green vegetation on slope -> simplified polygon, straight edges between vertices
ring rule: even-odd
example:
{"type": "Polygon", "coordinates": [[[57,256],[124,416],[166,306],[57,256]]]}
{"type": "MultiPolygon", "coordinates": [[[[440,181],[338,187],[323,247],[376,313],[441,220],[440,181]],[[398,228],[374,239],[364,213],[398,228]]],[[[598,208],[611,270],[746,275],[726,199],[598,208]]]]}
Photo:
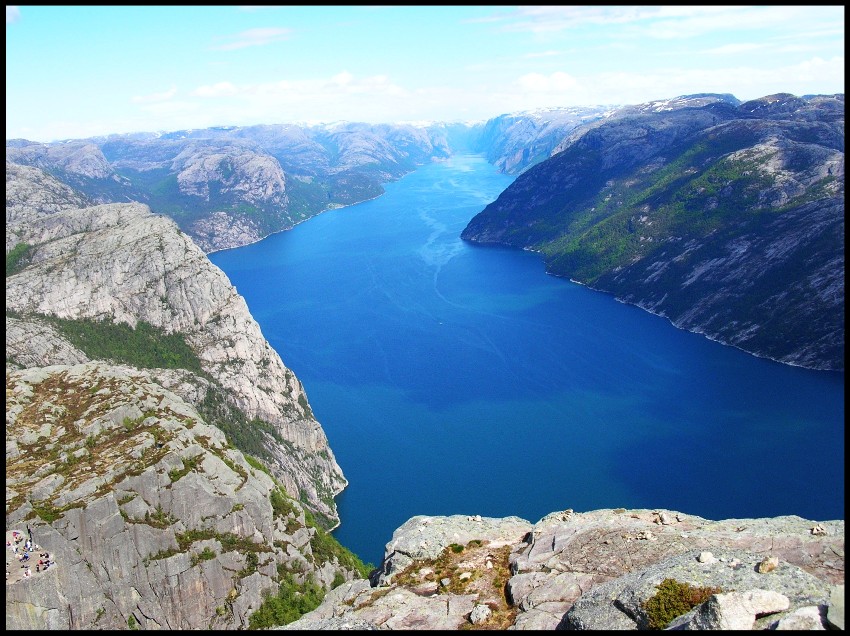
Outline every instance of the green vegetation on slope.
{"type": "Polygon", "coordinates": [[[310,542],[312,551],[317,564],[331,562],[335,559],[345,569],[358,572],[363,578],[367,578],[369,574],[374,568],[374,564],[364,564],[358,556],[340,544],[338,540],[320,526],[310,512],[304,509],[307,525],[313,527],[316,531],[310,542]]]}
{"type": "Polygon", "coordinates": [[[267,596],[261,606],[249,618],[249,629],[261,629],[279,625],[285,625],[296,620],[306,613],[318,607],[325,595],[325,590],[310,579],[300,584],[295,581],[292,572],[282,572],[277,594],[267,596]]]}
{"type": "MultiPolygon", "coordinates": [[[[291,623],[318,606],[327,592],[310,577],[305,578],[301,583],[297,582],[292,572],[278,565],[279,584],[278,593],[266,596],[264,602],[249,618],[249,629],[258,629],[291,623]]],[[[306,526],[314,528],[314,534],[310,541],[314,562],[317,568],[326,563],[334,563],[345,570],[357,572],[361,577],[366,578],[373,568],[372,564],[365,564],[353,553],[344,547],[331,535],[318,524],[312,514],[306,509],[302,509],[306,526]]],[[[287,520],[287,532],[296,531],[300,526],[297,520],[300,511],[298,506],[280,483],[275,480],[277,487],[270,494],[270,502],[272,506],[274,517],[287,520]]],[[[337,569],[331,587],[335,588],[346,580],[344,574],[337,569]]],[[[253,466],[262,463],[252,457],[248,462],[253,466]]]]}
{"type": "Polygon", "coordinates": [[[281,437],[273,425],[259,418],[250,419],[240,410],[226,401],[223,390],[215,386],[208,389],[203,399],[197,406],[198,411],[207,423],[214,425],[225,433],[228,443],[243,452],[268,461],[273,460],[272,456],[265,443],[266,434],[270,435],[278,443],[291,449],[291,443],[281,437]]]}
{"type": "Polygon", "coordinates": [[[759,192],[771,185],[771,179],[760,171],[756,160],[730,159],[722,153],[730,150],[729,140],[711,140],[685,148],[662,168],[647,175],[632,173],[623,178],[611,180],[593,199],[572,212],[568,231],[559,238],[538,245],[556,273],[566,273],[573,278],[593,284],[603,273],[628,265],[658,248],[666,237],[701,238],[737,220],[744,214],[750,216],[775,209],[758,203],[759,192]]]}
{"type": "Polygon", "coordinates": [[[139,321],[135,328],[125,323],[118,323],[111,320],[75,319],[65,319],[52,316],[43,317],[68,339],[71,343],[93,359],[109,360],[142,368],[186,369],[200,375],[204,375],[199,359],[186,341],[183,335],[177,332],[169,333],[144,321],[139,321]]]}
{"type": "Polygon", "coordinates": [[[13,275],[25,267],[31,254],[32,246],[26,243],[17,243],[13,249],[6,255],[6,277],[13,275]]]}

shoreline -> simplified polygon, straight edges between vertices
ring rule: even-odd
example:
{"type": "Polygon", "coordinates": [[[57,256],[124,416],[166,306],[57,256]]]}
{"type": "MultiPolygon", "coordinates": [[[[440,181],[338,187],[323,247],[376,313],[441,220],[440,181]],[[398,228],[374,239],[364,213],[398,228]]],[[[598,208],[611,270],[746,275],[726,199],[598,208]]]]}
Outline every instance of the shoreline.
{"type": "Polygon", "coordinates": [[[779,360],[768,355],[748,350],[729,342],[720,339],[700,330],[687,328],[678,324],[665,314],[648,308],[639,303],[627,301],[622,299],[612,292],[598,288],[566,276],[561,275],[547,270],[546,273],[557,278],[566,279],[574,283],[596,292],[604,293],[614,298],[615,301],[625,305],[636,307],[650,314],[664,319],[672,326],[682,331],[699,335],[712,342],[737,349],[747,354],[763,360],[768,360],[779,364],[812,371],[844,374],[844,370],[811,367],[796,363],[779,360]]]}
{"type": "MultiPolygon", "coordinates": [[[[322,210],[313,215],[309,216],[298,221],[289,227],[276,231],[272,232],[257,239],[243,244],[229,247],[218,248],[204,252],[207,256],[211,254],[239,248],[258,243],[274,235],[292,230],[297,226],[318,216],[327,212],[352,207],[359,204],[376,199],[383,195],[384,193],[353,203],[336,207],[329,207],[322,210]]],[[[187,236],[191,237],[187,232],[187,236]]]]}
{"type": "MultiPolygon", "coordinates": [[[[664,319],[676,329],[701,336],[712,342],[737,349],[751,356],[783,365],[817,372],[834,373],[844,375],[845,371],[837,369],[812,367],[797,363],[779,360],[763,353],[759,353],[745,349],[740,346],[712,336],[706,332],[681,326],[664,314],[650,309],[638,303],[624,300],[612,292],[593,286],[570,277],[550,271],[543,258],[541,257],[547,275],[574,283],[596,292],[604,293],[614,298],[614,300],[622,304],[636,307],[650,314],[664,319]]],[[[500,247],[510,249],[516,249],[537,254],[542,254],[542,252],[529,247],[519,247],[495,241],[478,241],[474,239],[462,239],[472,244],[482,247],[500,247]]]]}

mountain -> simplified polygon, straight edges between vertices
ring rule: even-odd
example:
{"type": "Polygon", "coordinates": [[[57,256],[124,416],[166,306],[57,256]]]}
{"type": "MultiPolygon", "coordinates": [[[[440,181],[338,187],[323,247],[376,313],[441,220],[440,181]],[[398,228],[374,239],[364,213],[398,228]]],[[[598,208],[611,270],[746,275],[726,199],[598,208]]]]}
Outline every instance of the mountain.
{"type": "Polygon", "coordinates": [[[661,112],[684,108],[694,108],[720,102],[738,105],[741,101],[729,94],[703,93],[650,102],[645,104],[622,106],[586,106],[562,108],[546,108],[500,115],[490,119],[483,124],[473,125],[467,129],[474,139],[470,146],[473,151],[483,153],[489,161],[505,174],[519,174],[536,164],[563,150],[564,142],[574,130],[582,130],[609,120],[642,113],[661,112]]]}
{"type": "Polygon", "coordinates": [[[171,217],[206,252],[249,244],[275,232],[284,230],[324,210],[357,203],[380,195],[386,182],[399,178],[419,165],[450,154],[446,129],[438,125],[430,128],[405,125],[342,123],[321,126],[269,125],[242,127],[220,127],[164,133],[138,133],[43,144],[18,139],[7,141],[6,159],[20,165],[40,168],[98,203],[137,201],[148,204],[153,211],[171,217]]]}
{"type": "Polygon", "coordinates": [[[339,521],[333,497],[347,484],[299,382],[266,341],[243,301],[224,275],[174,222],[135,202],[98,205],[41,169],[7,162],[6,217],[6,542],[13,542],[13,530],[39,543],[28,563],[19,563],[7,543],[6,629],[236,629],[277,624],[282,613],[291,619],[316,606],[331,587],[368,574],[368,568],[328,533],[339,521]],[[42,572],[44,553],[54,565],[42,572]]]}
{"type": "Polygon", "coordinates": [[[763,357],[810,368],[844,370],[844,95],[818,96],[805,99],[782,93],[736,105],[725,99],[702,106],[668,109],[647,104],[574,130],[553,157],[529,169],[469,223],[461,237],[475,243],[507,245],[541,252],[549,272],[612,293],[619,299],[670,319],[675,325],[763,357]]]}
{"type": "MultiPolygon", "coordinates": [[[[138,174],[166,176],[187,200],[248,200],[259,193],[284,205],[293,195],[286,183],[337,174],[387,175],[455,143],[472,143],[475,127],[436,125],[429,127],[429,150],[420,133],[368,127],[340,132],[324,172],[289,178],[275,169],[272,152],[228,139],[136,134],[112,148],[102,141],[40,146],[21,140],[7,141],[6,230],[6,629],[245,629],[292,623],[290,629],[542,629],[630,629],[662,626],[672,618],[675,628],[843,629],[844,523],[788,517],[712,521],[667,510],[558,511],[533,524],[517,517],[413,517],[394,532],[379,568],[371,571],[327,532],[339,521],[333,498],[347,484],[299,382],[266,341],[234,287],[174,221],[135,201],[109,202],[140,188],[138,174]],[[16,559],[28,534],[38,545],[25,564],[16,559]]],[[[843,118],[832,98],[781,96],[738,106],[710,104],[711,116],[746,129],[750,120],[773,122],[774,174],[796,171],[765,196],[793,203],[805,175],[839,175],[843,224],[843,118]],[[806,158],[817,153],[836,161],[804,171],[806,158]],[[791,140],[792,121],[808,127],[791,140]],[[803,157],[787,168],[788,148],[803,157]],[[841,162],[829,149],[841,139],[841,162]],[[841,137],[823,121],[841,122],[841,137]],[[739,114],[722,119],[723,107],[739,114]]],[[[776,259],[796,249],[796,238],[772,244],[776,259]]],[[[834,194],[833,179],[808,201],[818,210],[823,192],[834,194]]],[[[319,152],[291,130],[300,153],[319,152]]],[[[518,182],[546,167],[545,161],[520,176],[518,182]]],[[[587,131],[590,136],[610,133],[602,124],[587,131]]],[[[205,135],[232,134],[235,128],[219,128],[205,135]]],[[[818,237],[824,228],[810,222],[810,234],[818,237]]],[[[637,117],[673,116],[669,113],[638,113],[637,117]]],[[[744,157],[762,157],[747,147],[744,157]]]]}
{"type": "MultiPolygon", "coordinates": [[[[42,316],[51,317],[51,325],[98,351],[115,350],[130,361],[142,346],[153,349],[155,343],[169,342],[163,360],[188,371],[177,390],[215,423],[221,423],[232,437],[250,438],[252,452],[265,458],[286,488],[334,526],[338,521],[333,498],[347,483],[329,447],[323,430],[314,417],[300,383],[265,339],[242,298],[224,275],[170,219],[154,214],[139,202],[75,208],[82,198],[39,169],[7,167],[7,253],[6,312],[19,320],[18,331],[32,323],[34,331],[44,332],[42,316]],[[120,331],[119,325],[145,329],[145,340],[128,341],[132,334],[120,331]]],[[[11,346],[7,338],[7,361],[34,355],[26,349],[38,340],[20,337],[21,350],[11,346]]],[[[42,351],[65,346],[40,344],[42,351]]],[[[45,364],[69,362],[47,358],[45,364]]]]}
{"type": "Polygon", "coordinates": [[[490,163],[506,174],[518,174],[532,166],[548,158],[556,146],[573,130],[583,125],[608,116],[615,110],[611,107],[598,106],[555,109],[545,109],[500,115],[487,121],[480,130],[474,148],[477,152],[482,152],[490,163]]]}

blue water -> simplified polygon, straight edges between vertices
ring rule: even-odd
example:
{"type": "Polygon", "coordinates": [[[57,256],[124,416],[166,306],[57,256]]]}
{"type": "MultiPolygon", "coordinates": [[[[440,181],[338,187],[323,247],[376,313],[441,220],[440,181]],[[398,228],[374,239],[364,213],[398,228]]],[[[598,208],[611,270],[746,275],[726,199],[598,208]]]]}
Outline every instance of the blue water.
{"type": "Polygon", "coordinates": [[[313,409],[351,486],[337,499],[342,523],[335,536],[364,559],[378,564],[394,529],[416,514],[516,515],[534,521],[556,509],[668,508],[713,519],[794,514],[817,520],[844,519],[844,375],[795,368],[758,358],[675,328],[666,320],[576,284],[547,275],[537,254],[468,244],[457,238],[469,220],[512,182],[478,156],[463,156],[423,167],[390,185],[379,199],[322,214],[290,230],[246,247],[210,255],[243,295],[268,340],[303,383],[313,409]]]}

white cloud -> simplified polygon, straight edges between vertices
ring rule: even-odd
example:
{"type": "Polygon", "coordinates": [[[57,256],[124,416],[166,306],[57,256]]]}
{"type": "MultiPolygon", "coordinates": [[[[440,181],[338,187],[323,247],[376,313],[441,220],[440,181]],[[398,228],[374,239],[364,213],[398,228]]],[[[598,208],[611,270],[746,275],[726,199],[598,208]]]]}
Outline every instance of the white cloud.
{"type": "Polygon", "coordinates": [[[716,55],[733,55],[752,51],[765,48],[765,45],[753,43],[739,43],[737,44],[729,44],[714,48],[705,50],[704,53],[716,55]]]}
{"type": "Polygon", "coordinates": [[[638,6],[529,6],[496,17],[506,23],[504,29],[511,31],[527,31],[537,33],[559,31],[593,25],[629,24],[656,19],[680,19],[711,15],[736,9],[733,7],[692,6],[688,7],[666,6],[657,7],[638,6]]]}
{"type": "MultiPolygon", "coordinates": [[[[201,111],[201,107],[198,103],[183,101],[165,101],[146,104],[139,109],[145,112],[156,116],[159,118],[167,116],[172,116],[183,115],[191,113],[197,113],[201,111]]],[[[182,125],[180,127],[186,127],[182,125]]]]}
{"type": "Polygon", "coordinates": [[[202,113],[214,122],[238,125],[312,120],[317,121],[355,120],[375,122],[422,118],[418,105],[413,109],[409,108],[412,95],[409,91],[396,84],[387,75],[358,76],[346,70],[321,78],[277,81],[240,84],[224,81],[195,88],[189,95],[203,99],[202,113]]]}
{"type": "Polygon", "coordinates": [[[271,99],[283,99],[295,101],[301,101],[313,99],[328,99],[345,95],[359,94],[384,95],[400,95],[406,92],[400,87],[394,84],[384,75],[377,75],[359,78],[347,71],[343,71],[326,79],[296,80],[282,80],[255,84],[235,85],[230,82],[220,82],[210,86],[201,86],[192,91],[192,95],[202,97],[236,97],[248,100],[271,99]]]}
{"type": "Polygon", "coordinates": [[[261,46],[277,42],[288,40],[292,32],[289,28],[267,27],[246,30],[236,34],[222,37],[232,40],[230,42],[212,47],[215,50],[220,50],[224,51],[233,50],[254,46],[261,46]]]}
{"type": "Polygon", "coordinates": [[[130,99],[134,103],[149,103],[166,101],[171,99],[177,94],[177,88],[173,86],[168,90],[163,92],[150,94],[141,96],[134,96],[130,99]]]}
{"type": "Polygon", "coordinates": [[[689,38],[716,32],[724,33],[733,30],[780,28],[797,31],[804,25],[843,20],[843,8],[824,6],[705,6],[536,6],[522,7],[476,20],[478,22],[495,22],[503,24],[501,30],[544,34],[595,26],[621,26],[629,29],[633,35],[665,40],[689,38]]]}
{"type": "Polygon", "coordinates": [[[744,101],[780,92],[787,92],[799,95],[822,92],[825,87],[835,87],[835,92],[843,92],[844,57],[837,57],[827,60],[816,57],[798,64],[770,69],[744,66],[709,69],[668,69],[646,74],[618,72],[595,75],[591,81],[582,81],[582,87],[592,87],[592,91],[583,92],[584,103],[636,103],[700,92],[731,93],[744,101]]]}
{"type": "Polygon", "coordinates": [[[6,5],[6,25],[16,22],[20,19],[20,10],[18,6],[12,6],[6,5]]]}
{"type": "Polygon", "coordinates": [[[191,92],[191,95],[201,97],[210,98],[230,96],[236,95],[240,92],[235,85],[229,82],[220,82],[213,85],[200,86],[191,92]]]}
{"type": "Polygon", "coordinates": [[[777,47],[775,51],[782,53],[810,53],[823,50],[821,46],[810,44],[799,44],[797,45],[788,45],[777,47]]]}

